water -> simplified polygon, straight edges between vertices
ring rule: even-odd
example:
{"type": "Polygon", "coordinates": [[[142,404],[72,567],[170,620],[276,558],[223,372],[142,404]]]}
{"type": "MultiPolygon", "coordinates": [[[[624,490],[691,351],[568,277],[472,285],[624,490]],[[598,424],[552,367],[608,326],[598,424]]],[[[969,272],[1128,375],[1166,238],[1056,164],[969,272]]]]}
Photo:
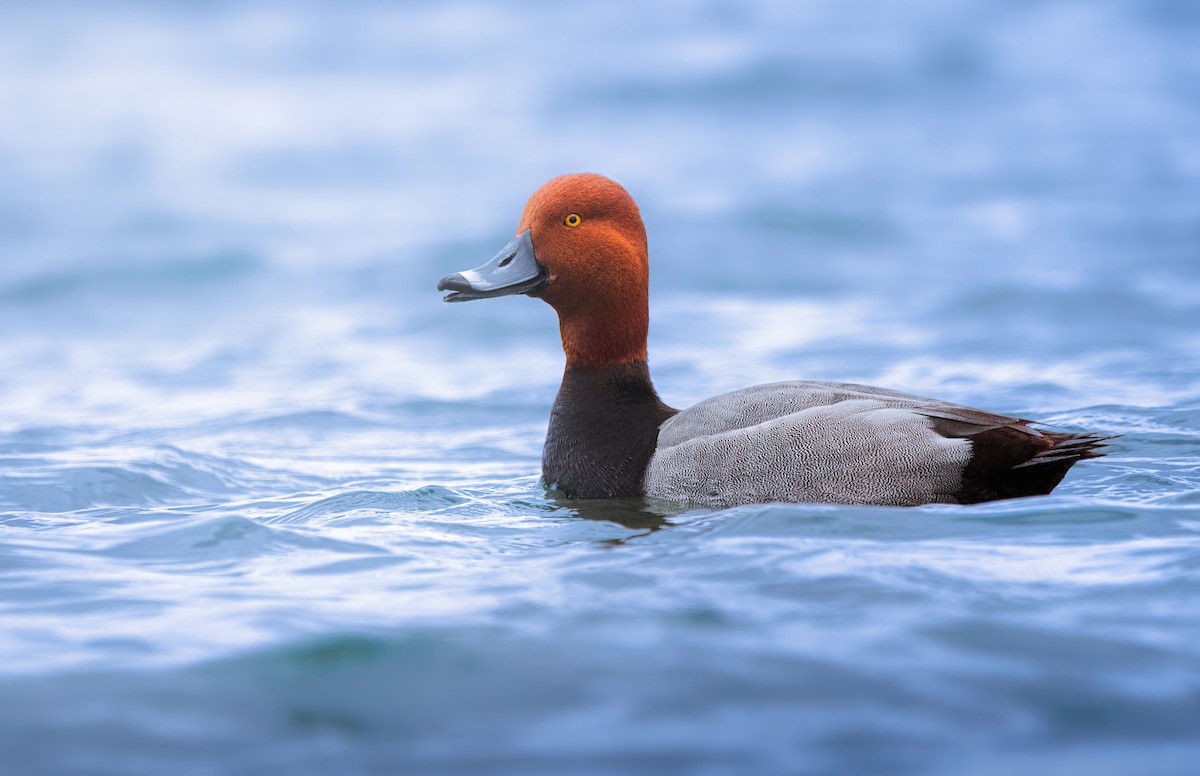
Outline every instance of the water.
{"type": "Polygon", "coordinates": [[[0,20],[0,750],[10,774],[471,773],[1191,773],[1200,751],[1200,63],[1200,16],[1189,2],[751,3],[692,5],[543,4],[145,4],[4,6],[0,20]],[[1108,458],[1078,465],[1054,496],[974,506],[904,509],[772,504],[711,512],[665,504],[557,502],[536,483],[541,442],[562,365],[551,310],[526,298],[444,306],[433,286],[440,275],[481,263],[509,239],[526,196],[550,175],[579,169],[608,173],[639,198],[652,237],[652,367],[662,396],[676,407],[752,383],[799,377],[866,382],[1121,436],[1108,458]]]}

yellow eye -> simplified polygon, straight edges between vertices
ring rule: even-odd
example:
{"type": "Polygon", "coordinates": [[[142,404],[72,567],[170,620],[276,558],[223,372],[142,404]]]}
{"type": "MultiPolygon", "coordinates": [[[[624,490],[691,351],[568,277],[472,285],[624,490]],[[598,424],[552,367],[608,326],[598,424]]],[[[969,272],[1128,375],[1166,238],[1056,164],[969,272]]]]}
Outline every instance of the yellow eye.
{"type": "Polygon", "coordinates": [[[566,216],[563,223],[568,227],[574,228],[579,226],[582,222],[582,218],[577,214],[573,213],[566,216]]]}

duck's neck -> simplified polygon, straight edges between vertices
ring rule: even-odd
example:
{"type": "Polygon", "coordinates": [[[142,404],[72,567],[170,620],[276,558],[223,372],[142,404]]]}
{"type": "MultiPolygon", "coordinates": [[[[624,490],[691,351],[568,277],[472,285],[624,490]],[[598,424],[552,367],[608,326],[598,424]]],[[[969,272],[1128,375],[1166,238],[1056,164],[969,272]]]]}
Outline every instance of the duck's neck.
{"type": "MultiPolygon", "coordinates": [[[[647,357],[648,317],[648,300],[644,292],[626,297],[621,294],[611,294],[589,298],[586,305],[558,305],[559,324],[563,350],[567,360],[568,370],[573,366],[613,367],[640,362],[644,368],[647,357]]],[[[648,374],[645,381],[649,385],[648,374]]]]}
{"type": "Polygon", "coordinates": [[[656,448],[659,426],[676,412],[660,400],[651,381],[645,356],[640,359],[616,363],[583,364],[568,360],[561,386],[552,409],[542,462],[544,484],[577,498],[601,498],[642,495],[645,470],[656,448]]]}

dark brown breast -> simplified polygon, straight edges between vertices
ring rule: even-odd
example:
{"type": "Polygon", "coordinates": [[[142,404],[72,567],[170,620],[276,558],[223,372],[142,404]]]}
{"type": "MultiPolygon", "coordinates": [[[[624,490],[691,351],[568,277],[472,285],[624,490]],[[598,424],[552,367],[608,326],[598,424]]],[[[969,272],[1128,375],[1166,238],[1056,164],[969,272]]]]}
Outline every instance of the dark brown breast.
{"type": "Polygon", "coordinates": [[[574,498],[604,498],[642,495],[645,469],[656,448],[659,425],[677,412],[663,403],[653,387],[645,360],[600,366],[567,365],[551,414],[542,460],[543,479],[546,485],[574,498]]]}

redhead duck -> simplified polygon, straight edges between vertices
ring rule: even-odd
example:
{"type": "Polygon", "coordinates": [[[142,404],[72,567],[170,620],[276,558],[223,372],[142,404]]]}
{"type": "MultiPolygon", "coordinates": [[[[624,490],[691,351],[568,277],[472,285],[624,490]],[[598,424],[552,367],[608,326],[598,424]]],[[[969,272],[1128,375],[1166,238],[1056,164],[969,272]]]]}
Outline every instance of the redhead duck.
{"type": "Polygon", "coordinates": [[[552,179],[528,198],[513,240],[485,265],[443,277],[437,285],[449,303],[522,293],[545,300],[557,311],[566,363],[562,384],[552,407],[542,461],[544,484],[575,498],[643,496],[717,507],[775,501],[909,506],[930,503],[965,503],[1049,493],[1077,460],[1097,457],[1106,437],[1034,429],[1029,421],[874,387],[843,383],[796,381],[760,385],[711,398],[681,412],[661,402],[647,367],[648,260],[646,231],[636,203],[620,184],[597,174],[570,174],[552,179]]]}

